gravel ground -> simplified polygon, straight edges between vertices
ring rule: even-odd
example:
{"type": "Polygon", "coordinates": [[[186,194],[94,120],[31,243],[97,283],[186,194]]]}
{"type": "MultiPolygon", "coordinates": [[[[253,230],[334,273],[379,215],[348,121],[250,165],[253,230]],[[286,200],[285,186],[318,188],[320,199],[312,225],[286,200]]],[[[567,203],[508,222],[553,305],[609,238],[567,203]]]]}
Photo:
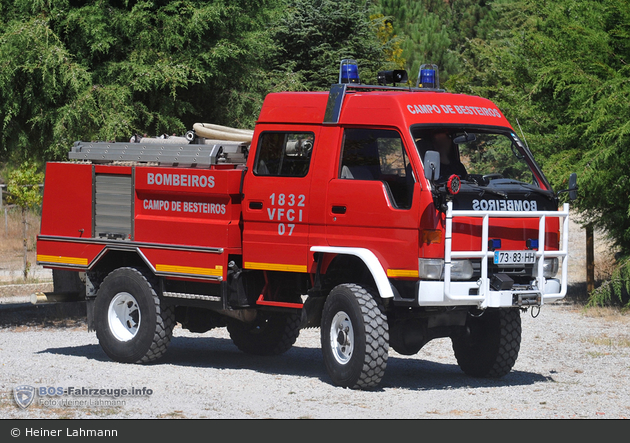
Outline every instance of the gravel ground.
{"type": "MultiPolygon", "coordinates": [[[[0,286],[0,419],[76,418],[149,419],[172,418],[199,419],[294,419],[298,418],[335,419],[345,418],[450,419],[490,418],[495,419],[579,418],[588,419],[622,419],[630,416],[630,316],[583,309],[569,300],[543,307],[535,319],[531,310],[522,314],[523,334],[520,355],[511,373],[499,380],[471,378],[462,373],[456,362],[448,339],[434,340],[413,356],[402,356],[391,349],[386,373],[380,387],[373,391],[355,391],[332,386],[324,366],[319,343],[319,329],[303,330],[294,347],[280,357],[256,357],[241,353],[232,343],[225,329],[212,330],[204,334],[193,334],[176,327],[170,349],[159,363],[144,366],[111,362],[99,346],[94,332],[88,332],[83,318],[63,321],[45,320],[52,310],[37,306],[16,315],[12,326],[6,326],[8,305],[19,303],[26,309],[33,292],[50,290],[46,283],[32,286],[18,285],[0,286]],[[13,398],[13,389],[20,385],[85,389],[150,389],[152,394],[137,397],[85,396],[37,397],[27,409],[18,408],[13,398]]],[[[582,298],[585,278],[584,232],[571,223],[569,280],[572,286],[570,299],[582,298]]],[[[604,268],[610,260],[611,249],[596,235],[596,268],[604,268]]]]}
{"type": "Polygon", "coordinates": [[[100,348],[94,333],[88,332],[82,323],[65,322],[62,326],[5,327],[0,334],[0,418],[11,419],[36,418],[111,418],[134,419],[178,418],[195,419],[295,419],[299,418],[332,419],[422,418],[435,419],[457,418],[528,419],[546,418],[620,419],[630,417],[630,317],[621,315],[600,317],[587,314],[580,308],[569,303],[543,306],[537,318],[533,318],[531,311],[522,314],[523,336],[520,355],[512,372],[500,380],[470,378],[457,367],[448,338],[433,341],[414,356],[401,356],[391,349],[386,374],[379,389],[372,391],[356,391],[332,386],[321,358],[318,329],[303,330],[295,346],[284,355],[277,357],[254,357],[242,353],[233,345],[224,328],[194,335],[177,327],[169,350],[159,363],[147,366],[115,363],[109,360],[100,348]],[[151,396],[131,397],[37,397],[27,409],[18,408],[12,398],[14,387],[25,384],[37,387],[134,389],[149,388],[151,396]],[[92,403],[63,405],[68,400],[92,403]]]}

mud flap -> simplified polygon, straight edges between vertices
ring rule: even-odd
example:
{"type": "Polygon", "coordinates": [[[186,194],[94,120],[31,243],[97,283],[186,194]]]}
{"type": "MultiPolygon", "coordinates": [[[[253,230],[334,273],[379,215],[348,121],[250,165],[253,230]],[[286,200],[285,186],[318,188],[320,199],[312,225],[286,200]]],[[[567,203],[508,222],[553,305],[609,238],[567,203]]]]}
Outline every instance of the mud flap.
{"type": "Polygon", "coordinates": [[[316,297],[309,296],[306,300],[303,306],[302,311],[301,322],[300,329],[315,327],[319,327],[321,323],[322,312],[323,308],[326,298],[322,296],[316,297]]]}
{"type": "Polygon", "coordinates": [[[88,331],[91,332],[95,331],[94,308],[95,298],[87,298],[86,301],[86,307],[87,319],[88,331]]]}

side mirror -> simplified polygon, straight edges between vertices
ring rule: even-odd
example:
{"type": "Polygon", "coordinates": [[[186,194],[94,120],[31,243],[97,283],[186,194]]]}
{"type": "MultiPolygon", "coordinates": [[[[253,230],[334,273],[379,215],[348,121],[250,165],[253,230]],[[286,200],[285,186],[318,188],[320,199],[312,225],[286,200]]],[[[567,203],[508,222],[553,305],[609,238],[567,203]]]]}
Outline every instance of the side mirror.
{"type": "Polygon", "coordinates": [[[567,192],[569,193],[569,199],[572,201],[576,199],[577,197],[577,190],[579,189],[577,183],[577,174],[575,173],[571,173],[569,179],[569,188],[564,190],[559,191],[558,194],[564,193],[567,192]]]}
{"type": "Polygon", "coordinates": [[[572,173],[570,174],[569,183],[569,199],[572,201],[576,199],[577,197],[577,188],[578,190],[577,181],[577,175],[576,173],[572,173]]]}
{"type": "Polygon", "coordinates": [[[428,180],[433,181],[440,177],[440,154],[436,151],[426,151],[424,158],[424,175],[428,180]]]}

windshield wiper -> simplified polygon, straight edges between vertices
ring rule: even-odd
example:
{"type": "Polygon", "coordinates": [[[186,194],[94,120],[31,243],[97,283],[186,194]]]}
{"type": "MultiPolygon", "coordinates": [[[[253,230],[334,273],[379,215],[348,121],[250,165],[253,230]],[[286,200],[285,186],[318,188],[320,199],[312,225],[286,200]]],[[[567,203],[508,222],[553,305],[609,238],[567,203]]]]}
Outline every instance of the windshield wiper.
{"type": "Polygon", "coordinates": [[[476,183],[477,182],[471,181],[463,181],[462,184],[465,185],[469,186],[479,191],[480,192],[480,196],[482,196],[486,193],[488,193],[500,196],[506,199],[508,198],[508,196],[506,192],[486,187],[488,186],[481,186],[476,183]]]}
{"type": "Polygon", "coordinates": [[[530,191],[546,196],[553,201],[554,195],[552,191],[545,190],[535,185],[528,183],[512,179],[504,179],[504,181],[502,180],[500,184],[503,185],[517,185],[530,191]]]}

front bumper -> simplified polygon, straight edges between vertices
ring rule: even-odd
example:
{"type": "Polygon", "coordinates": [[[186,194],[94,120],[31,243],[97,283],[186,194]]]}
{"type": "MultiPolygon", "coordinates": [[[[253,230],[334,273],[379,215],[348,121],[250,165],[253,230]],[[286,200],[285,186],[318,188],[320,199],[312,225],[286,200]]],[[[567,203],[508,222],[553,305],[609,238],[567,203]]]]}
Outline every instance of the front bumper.
{"type": "Polygon", "coordinates": [[[569,204],[564,204],[562,211],[487,211],[453,210],[449,201],[446,216],[444,270],[444,279],[440,281],[423,280],[419,282],[417,298],[419,306],[444,306],[475,305],[483,309],[489,307],[536,306],[560,300],[565,297],[567,291],[568,257],[569,204]],[[529,285],[516,285],[508,290],[494,290],[491,285],[492,276],[488,271],[488,262],[495,253],[488,249],[489,218],[539,218],[538,246],[536,253],[538,271],[529,285]],[[453,219],[457,217],[475,217],[482,218],[482,249],[478,251],[452,251],[453,219]],[[452,259],[481,259],[481,277],[476,281],[452,281],[451,276],[452,259]],[[561,238],[561,248],[556,251],[545,250],[545,225],[547,217],[557,217],[562,219],[561,238]],[[543,265],[544,259],[556,257],[560,260],[560,278],[544,278],[543,265]]]}

